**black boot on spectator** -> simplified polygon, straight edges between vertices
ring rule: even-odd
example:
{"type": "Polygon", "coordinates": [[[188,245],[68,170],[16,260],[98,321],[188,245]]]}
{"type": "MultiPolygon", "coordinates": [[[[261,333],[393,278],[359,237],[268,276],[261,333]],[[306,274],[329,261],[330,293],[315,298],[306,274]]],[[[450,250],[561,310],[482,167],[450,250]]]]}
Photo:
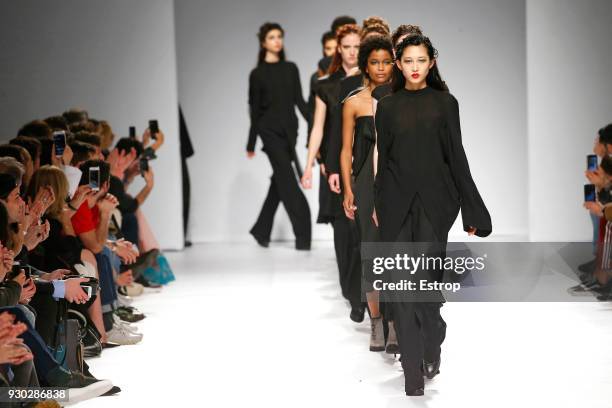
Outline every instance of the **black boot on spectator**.
{"type": "Polygon", "coordinates": [[[111,382],[107,380],[99,380],[73,371],[69,371],[61,367],[56,367],[50,371],[46,376],[46,381],[50,387],[57,387],[68,388],[69,404],[73,404],[102,395],[110,390],[113,386],[111,382]]]}
{"type": "Polygon", "coordinates": [[[143,314],[138,312],[135,308],[129,307],[120,307],[115,310],[115,314],[122,320],[131,323],[137,322],[143,320],[146,316],[143,314]]]}

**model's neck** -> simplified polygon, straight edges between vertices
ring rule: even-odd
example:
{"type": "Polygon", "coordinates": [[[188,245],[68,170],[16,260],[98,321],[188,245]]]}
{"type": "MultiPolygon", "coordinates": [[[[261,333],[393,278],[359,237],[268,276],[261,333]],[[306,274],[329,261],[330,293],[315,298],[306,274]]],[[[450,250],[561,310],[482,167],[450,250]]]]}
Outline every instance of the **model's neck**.
{"type": "Polygon", "coordinates": [[[343,62],[342,64],[342,68],[343,68],[347,76],[355,75],[359,70],[358,66],[356,65],[347,65],[347,64],[343,62]]]}
{"type": "Polygon", "coordinates": [[[272,51],[267,51],[265,56],[264,61],[268,63],[277,63],[280,61],[280,57],[279,53],[271,52],[272,51]]]}
{"type": "Polygon", "coordinates": [[[427,85],[426,81],[423,81],[419,83],[412,83],[406,80],[405,89],[411,91],[415,91],[423,89],[427,87],[427,85]]]}

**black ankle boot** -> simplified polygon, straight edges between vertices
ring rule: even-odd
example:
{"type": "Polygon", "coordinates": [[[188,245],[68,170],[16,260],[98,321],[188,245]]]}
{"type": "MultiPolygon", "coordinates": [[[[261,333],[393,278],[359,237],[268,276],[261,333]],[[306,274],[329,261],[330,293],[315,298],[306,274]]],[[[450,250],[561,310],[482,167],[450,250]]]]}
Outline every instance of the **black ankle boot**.
{"type": "Polygon", "coordinates": [[[441,361],[439,358],[437,361],[433,362],[427,362],[423,361],[423,374],[429,379],[433,379],[436,375],[440,373],[439,369],[441,361]]]}

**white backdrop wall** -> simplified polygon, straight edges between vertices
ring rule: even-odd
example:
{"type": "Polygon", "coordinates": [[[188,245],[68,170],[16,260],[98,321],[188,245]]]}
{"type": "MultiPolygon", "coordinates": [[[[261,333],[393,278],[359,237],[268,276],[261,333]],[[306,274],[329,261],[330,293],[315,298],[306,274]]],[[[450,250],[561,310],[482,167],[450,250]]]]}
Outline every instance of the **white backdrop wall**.
{"type": "MultiPolygon", "coordinates": [[[[464,142],[473,175],[491,213],[496,234],[527,235],[527,172],[525,26],[525,5],[523,1],[487,0],[384,1],[378,2],[355,0],[324,1],[236,0],[175,0],[177,55],[180,100],[194,140],[196,159],[190,161],[193,185],[191,237],[196,241],[238,240],[249,239],[247,232],[256,218],[268,188],[271,169],[265,154],[258,150],[255,160],[246,160],[245,147],[249,125],[247,97],[249,72],[255,66],[258,44],[255,35],[260,24],[266,21],[277,21],[285,27],[287,55],[300,69],[304,94],[308,93],[308,79],[321,55],[319,39],[336,15],[351,14],[360,20],[370,15],[384,16],[393,28],[402,23],[420,24],[439,50],[441,71],[460,104],[464,142]]],[[[292,230],[281,205],[272,238],[292,238],[292,230]]],[[[307,193],[314,219],[318,210],[316,186],[307,193]]],[[[314,238],[331,238],[331,228],[317,225],[314,231],[314,238]]],[[[305,122],[300,122],[299,148],[305,145],[305,122]]],[[[305,148],[298,152],[305,160],[305,148]]]]}
{"type": "Polygon", "coordinates": [[[149,119],[157,118],[166,136],[166,143],[158,154],[159,159],[152,163],[156,177],[156,186],[143,208],[163,248],[176,249],[182,248],[182,207],[179,153],[176,67],[173,2],[166,0],[48,0],[44,1],[28,0],[12,1],[0,0],[0,140],[12,139],[21,125],[34,118],[41,118],[60,113],[71,107],[82,107],[88,109],[92,117],[109,120],[116,134],[126,136],[129,125],[136,125],[139,132],[143,131],[149,119]]]}
{"type": "Polygon", "coordinates": [[[584,176],[587,154],[592,153],[593,140],[598,129],[612,121],[612,54],[609,49],[612,38],[612,2],[605,0],[591,0],[580,2],[568,0],[527,0],[528,73],[529,135],[529,202],[530,236],[532,240],[555,241],[589,240],[592,235],[591,223],[587,213],[582,207],[583,199],[583,184],[588,182],[584,176]]]}

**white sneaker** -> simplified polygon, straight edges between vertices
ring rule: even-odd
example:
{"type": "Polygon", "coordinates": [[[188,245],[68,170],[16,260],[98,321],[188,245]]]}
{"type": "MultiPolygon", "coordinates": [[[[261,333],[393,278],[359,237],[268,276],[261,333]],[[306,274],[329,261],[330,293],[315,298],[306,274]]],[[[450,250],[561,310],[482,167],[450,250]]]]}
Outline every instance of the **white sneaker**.
{"type": "Polygon", "coordinates": [[[108,342],[115,343],[122,345],[133,345],[138,343],[143,339],[143,334],[137,333],[133,333],[128,330],[122,325],[117,325],[115,324],[111,330],[107,332],[108,342]]]}
{"type": "Polygon", "coordinates": [[[60,404],[63,406],[69,406],[90,399],[97,397],[105,393],[110,390],[113,386],[112,382],[108,380],[98,380],[98,381],[85,387],[79,388],[68,388],[68,401],[64,401],[60,404]]]}
{"type": "Polygon", "coordinates": [[[131,333],[135,334],[139,334],[138,329],[137,327],[131,324],[120,319],[117,315],[113,314],[114,324],[114,325],[121,326],[131,333]]]}
{"type": "Polygon", "coordinates": [[[133,297],[121,295],[119,292],[118,296],[117,301],[120,306],[131,306],[134,300],[133,297]]]}

